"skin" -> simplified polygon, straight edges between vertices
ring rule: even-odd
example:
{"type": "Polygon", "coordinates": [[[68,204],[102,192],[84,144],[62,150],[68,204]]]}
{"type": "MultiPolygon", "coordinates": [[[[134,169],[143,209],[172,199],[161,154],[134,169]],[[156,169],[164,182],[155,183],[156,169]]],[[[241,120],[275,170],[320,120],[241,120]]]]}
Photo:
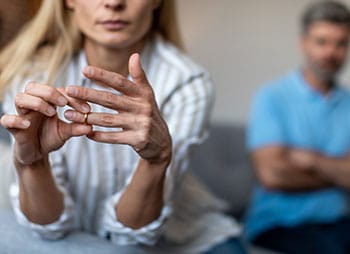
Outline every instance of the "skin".
{"type": "MultiPolygon", "coordinates": [[[[342,157],[335,158],[313,151],[284,146],[279,144],[273,144],[254,150],[251,155],[254,167],[261,183],[268,189],[293,192],[318,189],[333,186],[337,186],[350,189],[350,153],[342,157]]],[[[300,47],[305,59],[302,69],[303,76],[309,85],[325,97],[328,96],[333,86],[335,78],[343,66],[347,56],[349,37],[349,26],[322,21],[318,21],[313,23],[302,35],[300,41],[300,47]]]]}
{"type": "Polygon", "coordinates": [[[146,225],[159,217],[163,204],[163,192],[166,169],[171,160],[172,155],[171,136],[158,108],[153,91],[142,68],[139,55],[131,52],[140,52],[144,46],[151,26],[153,12],[159,5],[160,1],[118,0],[67,0],[66,4],[73,11],[77,25],[85,36],[84,47],[89,65],[83,70],[83,74],[97,84],[115,89],[122,95],[76,86],[56,89],[45,85],[34,83],[27,85],[24,93],[17,96],[15,102],[18,111],[18,115],[4,115],[1,119],[1,124],[11,132],[15,138],[14,159],[19,178],[21,209],[30,220],[39,224],[48,224],[58,219],[63,210],[63,196],[55,184],[48,160],[48,154],[59,148],[71,137],[85,135],[92,140],[105,143],[130,145],[140,156],[137,168],[130,183],[121,197],[115,209],[118,220],[126,226],[136,229],[146,225]],[[84,114],[90,111],[87,102],[98,104],[118,112],[113,114],[89,113],[87,124],[84,124],[84,114]],[[101,26],[99,22],[105,18],[125,20],[127,25],[112,29],[101,26]],[[57,118],[56,108],[68,105],[73,108],[65,112],[65,117],[74,123],[68,125],[57,118]],[[92,125],[123,128],[121,132],[92,132],[92,125]],[[132,78],[131,82],[127,78],[128,73],[132,78]]]}

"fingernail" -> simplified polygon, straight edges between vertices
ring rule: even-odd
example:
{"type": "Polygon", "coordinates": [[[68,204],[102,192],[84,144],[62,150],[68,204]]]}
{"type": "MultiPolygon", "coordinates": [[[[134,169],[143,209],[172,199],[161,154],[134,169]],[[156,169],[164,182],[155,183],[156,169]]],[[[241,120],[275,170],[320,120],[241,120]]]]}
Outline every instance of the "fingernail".
{"type": "Polygon", "coordinates": [[[92,74],[92,69],[90,67],[86,67],[84,71],[86,75],[91,76],[92,74]]]}
{"type": "Polygon", "coordinates": [[[90,111],[90,107],[89,106],[84,104],[83,106],[82,104],[82,109],[84,113],[89,113],[90,111]]]}
{"type": "Polygon", "coordinates": [[[58,100],[59,105],[62,106],[66,105],[67,103],[67,102],[66,98],[62,97],[59,97],[58,100]]]}
{"type": "Polygon", "coordinates": [[[26,128],[28,128],[30,125],[30,121],[26,120],[23,120],[22,122],[22,126],[26,128]]]}
{"type": "Polygon", "coordinates": [[[65,117],[69,119],[72,119],[74,114],[72,113],[74,112],[68,111],[65,112],[65,117]]]}

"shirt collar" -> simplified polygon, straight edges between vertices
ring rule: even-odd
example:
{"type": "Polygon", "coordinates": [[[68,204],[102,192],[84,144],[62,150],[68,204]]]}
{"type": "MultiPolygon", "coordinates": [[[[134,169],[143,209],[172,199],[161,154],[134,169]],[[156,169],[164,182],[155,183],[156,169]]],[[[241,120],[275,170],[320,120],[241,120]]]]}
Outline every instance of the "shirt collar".
{"type": "Polygon", "coordinates": [[[328,94],[327,96],[322,95],[309,84],[308,84],[303,75],[301,70],[300,69],[295,72],[295,78],[296,80],[295,85],[298,92],[304,96],[305,96],[311,99],[320,99],[331,102],[336,102],[343,96],[344,92],[342,88],[339,84],[338,81],[328,94]]]}

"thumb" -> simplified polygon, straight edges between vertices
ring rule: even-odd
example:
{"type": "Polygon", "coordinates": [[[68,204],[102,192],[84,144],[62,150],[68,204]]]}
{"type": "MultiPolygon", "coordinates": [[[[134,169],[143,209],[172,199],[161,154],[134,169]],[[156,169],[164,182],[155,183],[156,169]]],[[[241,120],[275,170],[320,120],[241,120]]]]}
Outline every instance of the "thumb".
{"type": "Polygon", "coordinates": [[[148,84],[148,82],[145,74],[141,64],[140,55],[137,53],[133,54],[132,54],[129,60],[129,72],[133,80],[136,84],[148,84]]]}

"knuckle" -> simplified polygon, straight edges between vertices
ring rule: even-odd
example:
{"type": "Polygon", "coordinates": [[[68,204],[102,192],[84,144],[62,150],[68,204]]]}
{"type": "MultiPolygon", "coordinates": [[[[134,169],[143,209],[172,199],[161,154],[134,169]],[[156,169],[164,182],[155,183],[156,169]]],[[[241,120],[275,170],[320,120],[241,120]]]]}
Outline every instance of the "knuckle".
{"type": "Polygon", "coordinates": [[[7,126],[10,128],[15,126],[16,124],[16,118],[14,117],[10,117],[6,120],[5,121],[7,122],[7,126]]]}
{"type": "Polygon", "coordinates": [[[51,87],[48,87],[48,96],[52,98],[52,97],[56,96],[55,90],[51,87]]]}
{"type": "Polygon", "coordinates": [[[136,116],[133,118],[133,122],[135,127],[140,130],[142,130],[146,129],[145,126],[146,126],[147,118],[143,116],[138,116],[140,115],[136,116]]]}
{"type": "Polygon", "coordinates": [[[145,115],[147,117],[152,117],[153,112],[152,107],[149,103],[147,103],[142,106],[142,111],[143,115],[145,115]]]}
{"type": "Polygon", "coordinates": [[[152,129],[151,128],[151,124],[152,122],[150,118],[145,118],[142,123],[142,125],[143,129],[148,130],[152,129]]]}
{"type": "Polygon", "coordinates": [[[28,82],[25,86],[25,92],[27,92],[34,88],[36,84],[36,82],[35,81],[32,81],[28,82]]]}
{"type": "Polygon", "coordinates": [[[23,94],[21,93],[20,93],[16,95],[14,99],[15,105],[21,106],[23,101],[22,98],[23,98],[23,94]]]}
{"type": "Polygon", "coordinates": [[[75,88],[75,96],[73,96],[79,99],[88,99],[89,97],[90,92],[88,88],[76,87],[75,88]]]}
{"type": "Polygon", "coordinates": [[[33,109],[37,111],[41,109],[43,105],[43,102],[40,100],[33,100],[33,109]]]}
{"type": "Polygon", "coordinates": [[[116,99],[114,94],[110,93],[111,92],[107,92],[105,93],[104,94],[104,98],[105,102],[107,105],[108,106],[113,106],[116,99]]]}
{"type": "Polygon", "coordinates": [[[114,125],[114,116],[107,114],[105,114],[101,116],[101,121],[104,126],[110,126],[114,125]]]}
{"type": "Polygon", "coordinates": [[[102,69],[98,69],[96,73],[102,80],[105,76],[105,74],[103,70],[102,69]]]}
{"type": "Polygon", "coordinates": [[[146,145],[149,141],[149,132],[144,130],[145,131],[141,131],[139,135],[139,144],[141,147],[145,147],[146,145]]]}
{"type": "Polygon", "coordinates": [[[110,140],[111,143],[118,144],[120,141],[119,135],[117,134],[113,134],[115,135],[111,135],[110,140]]]}
{"type": "Polygon", "coordinates": [[[77,97],[85,99],[88,97],[88,89],[83,88],[79,87],[76,87],[76,93],[77,97]]]}
{"type": "Polygon", "coordinates": [[[116,74],[114,74],[112,78],[112,83],[118,85],[120,87],[124,87],[125,85],[125,84],[121,78],[121,77],[116,74]]]}

